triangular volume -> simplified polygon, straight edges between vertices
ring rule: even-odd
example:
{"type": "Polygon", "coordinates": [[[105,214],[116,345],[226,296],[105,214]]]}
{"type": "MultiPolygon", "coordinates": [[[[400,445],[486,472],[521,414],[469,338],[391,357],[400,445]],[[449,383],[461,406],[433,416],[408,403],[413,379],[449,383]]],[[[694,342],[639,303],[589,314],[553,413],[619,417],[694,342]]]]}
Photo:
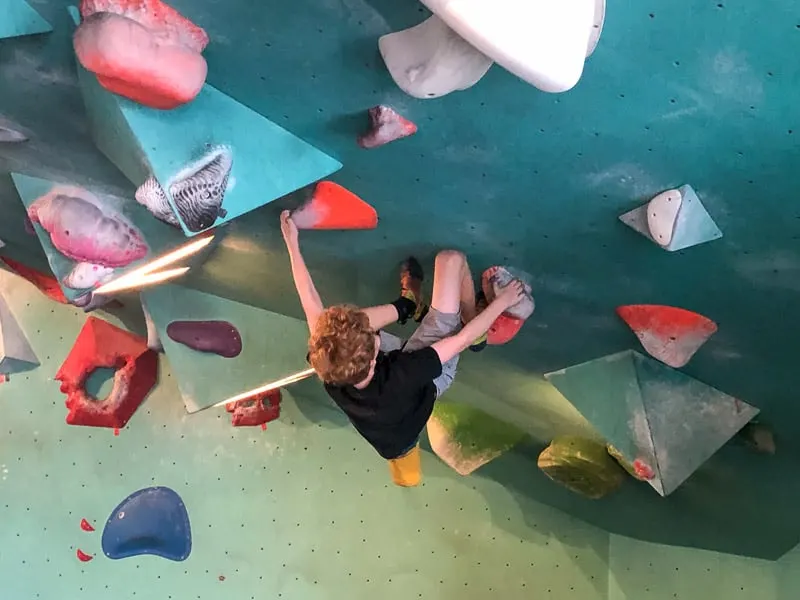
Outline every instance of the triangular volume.
{"type": "Polygon", "coordinates": [[[655,305],[630,305],[617,307],[617,313],[632,329],[649,355],[674,368],[684,367],[696,352],[717,330],[717,325],[706,317],[688,310],[669,306],[655,305]]]}
{"type": "Polygon", "coordinates": [[[673,492],[718,450],[759,413],[758,409],[645,356],[635,354],[637,376],[643,399],[651,434],[655,447],[659,473],[664,496],[673,492]]]}
{"type": "Polygon", "coordinates": [[[148,348],[144,339],[130,332],[121,329],[101,319],[89,317],[80,332],[69,354],[54,378],[61,382],[60,391],[67,395],[66,404],[68,410],[67,423],[73,425],[118,428],[124,427],[156,383],[158,374],[158,355],[148,348]],[[86,390],[85,385],[91,374],[98,368],[116,369],[112,391],[102,401],[92,397],[86,390]]]}
{"type": "Polygon", "coordinates": [[[4,299],[0,296],[0,374],[7,375],[30,370],[38,366],[39,362],[24,333],[4,299]]]}
{"type": "Polygon", "coordinates": [[[95,77],[78,64],[78,76],[94,141],[99,148],[139,189],[135,197],[159,220],[179,226],[187,236],[192,236],[242,215],[328,176],[341,168],[340,163],[254,111],[207,84],[191,103],[169,111],[162,111],[142,106],[104,90],[95,77]]]}
{"type": "Polygon", "coordinates": [[[514,426],[499,420],[482,411],[464,404],[438,401],[435,406],[433,413],[427,423],[427,432],[433,451],[447,464],[461,475],[467,475],[510,450],[525,438],[526,434],[514,426]]]}
{"type": "Polygon", "coordinates": [[[292,212],[292,220],[299,229],[337,229],[342,230],[365,229],[374,229],[378,223],[378,215],[374,208],[353,193],[338,184],[328,181],[322,181],[317,184],[310,200],[300,208],[292,212]]]}
{"type": "Polygon", "coordinates": [[[580,411],[627,463],[637,465],[637,469],[652,475],[648,482],[663,496],[670,494],[757,414],[757,409],[649,358],[632,351],[626,351],[546,375],[548,380],[580,411]]]}
{"type": "Polygon", "coordinates": [[[188,412],[194,412],[307,369],[309,365],[306,361],[308,333],[306,324],[302,321],[194,290],[175,285],[168,284],[141,292],[141,297],[156,329],[179,386],[188,412]],[[205,350],[208,346],[203,339],[198,340],[198,350],[171,338],[167,330],[173,322],[194,323],[201,332],[203,323],[218,323],[223,321],[236,330],[239,336],[236,356],[228,356],[205,350]]]}
{"type": "Polygon", "coordinates": [[[35,10],[24,0],[0,0],[0,35],[0,39],[31,35],[45,33],[52,31],[52,26],[35,10]]]}
{"type": "MultiPolygon", "coordinates": [[[[655,451],[637,378],[633,352],[627,351],[597,359],[545,375],[546,379],[592,424],[608,443],[612,444],[631,463],[637,460],[657,471],[655,451]]],[[[650,483],[659,490],[658,472],[650,483]]]]}
{"type": "Polygon", "coordinates": [[[669,190],[656,196],[647,204],[627,212],[619,217],[622,222],[667,251],[677,251],[721,238],[722,234],[693,189],[687,184],[676,190],[669,190]]]}

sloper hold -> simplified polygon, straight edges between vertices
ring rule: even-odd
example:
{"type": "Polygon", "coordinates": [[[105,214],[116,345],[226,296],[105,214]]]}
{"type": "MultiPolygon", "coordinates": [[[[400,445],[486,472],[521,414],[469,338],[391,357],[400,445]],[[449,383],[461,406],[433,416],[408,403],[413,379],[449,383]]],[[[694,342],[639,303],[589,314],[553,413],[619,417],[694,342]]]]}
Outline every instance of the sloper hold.
{"type": "Polygon", "coordinates": [[[758,413],[758,409],[713,388],[663,364],[633,351],[628,350],[544,375],[631,465],[638,460],[643,470],[651,469],[654,477],[648,482],[663,497],[675,490],[758,413]]]}
{"type": "Polygon", "coordinates": [[[649,202],[620,216],[619,219],[625,224],[666,250],[671,252],[680,250],[718,239],[723,235],[705,208],[695,192],[689,185],[685,185],[676,190],[668,190],[656,196],[649,202]]]}
{"type": "Polygon", "coordinates": [[[165,331],[170,339],[199,352],[213,353],[226,358],[234,358],[242,352],[242,341],[240,333],[235,326],[228,322],[219,320],[197,321],[182,320],[170,322],[165,331]]]}
{"type": "Polygon", "coordinates": [[[403,117],[390,107],[380,105],[369,109],[368,114],[370,122],[370,129],[358,138],[358,144],[365,149],[375,148],[412,135],[417,132],[417,125],[403,117]]]}
{"type": "Polygon", "coordinates": [[[133,493],[116,507],[107,520],[102,535],[102,550],[108,558],[116,560],[141,555],[152,555],[175,561],[183,561],[191,554],[192,540],[189,516],[185,505],[180,497],[174,490],[164,487],[150,487],[133,493]]]}
{"type": "Polygon", "coordinates": [[[427,424],[427,431],[430,443],[434,453],[459,474],[466,476],[513,448],[525,438],[526,434],[514,426],[499,420],[480,410],[464,404],[440,401],[435,404],[433,412],[427,424]]]}
{"type": "Polygon", "coordinates": [[[121,429],[126,425],[157,381],[158,369],[158,355],[148,348],[144,339],[130,332],[121,329],[103,320],[89,316],[81,330],[69,354],[54,378],[61,381],[61,392],[67,394],[66,405],[68,412],[66,422],[71,425],[78,425],[121,429]],[[98,368],[116,369],[112,391],[105,399],[93,399],[84,387],[90,375],[98,368]]]}
{"type": "Polygon", "coordinates": [[[34,369],[38,366],[39,362],[24,333],[14,316],[4,298],[0,295],[0,374],[9,375],[34,369]]]}
{"type": "Polygon", "coordinates": [[[299,229],[336,229],[340,230],[373,229],[377,227],[378,221],[378,216],[375,209],[353,193],[341,186],[330,181],[321,181],[316,186],[311,198],[301,207],[292,212],[292,220],[299,229]]]}
{"type": "Polygon", "coordinates": [[[538,457],[537,465],[548,478],[574,492],[591,499],[599,499],[617,490],[624,482],[624,472],[608,453],[604,445],[594,440],[571,436],[562,436],[555,439],[538,457]]]}
{"type": "Polygon", "coordinates": [[[342,167],[341,163],[206,83],[192,102],[166,112],[146,107],[110,93],[101,87],[94,76],[78,64],[78,77],[94,142],[112,163],[138,188],[152,175],[167,194],[169,203],[186,236],[192,236],[236,218],[334,173],[342,167]],[[217,147],[229,148],[234,157],[224,195],[225,214],[220,214],[210,226],[194,230],[183,220],[170,192],[170,186],[211,149],[217,147]]]}
{"type": "Polygon", "coordinates": [[[696,352],[717,330],[717,325],[705,316],[681,308],[659,305],[629,305],[617,307],[617,313],[632,329],[649,355],[658,360],[674,368],[684,367],[696,352]]]}
{"type": "Polygon", "coordinates": [[[31,35],[52,32],[52,26],[34,9],[24,0],[0,0],[0,15],[2,15],[2,19],[0,19],[0,39],[31,35]]]}
{"type": "Polygon", "coordinates": [[[140,296],[148,311],[156,328],[188,412],[193,413],[217,403],[307,369],[308,365],[305,359],[307,353],[308,331],[304,321],[271,312],[174,284],[165,284],[141,291],[140,296]],[[168,325],[175,320],[207,321],[224,320],[236,327],[242,337],[242,352],[234,358],[222,359],[214,354],[198,352],[171,339],[166,332],[168,325]]]}
{"type": "Polygon", "coordinates": [[[231,422],[233,427],[256,426],[261,426],[267,423],[278,419],[280,415],[280,407],[282,398],[280,389],[275,389],[250,398],[225,405],[227,412],[231,413],[231,422]]]}

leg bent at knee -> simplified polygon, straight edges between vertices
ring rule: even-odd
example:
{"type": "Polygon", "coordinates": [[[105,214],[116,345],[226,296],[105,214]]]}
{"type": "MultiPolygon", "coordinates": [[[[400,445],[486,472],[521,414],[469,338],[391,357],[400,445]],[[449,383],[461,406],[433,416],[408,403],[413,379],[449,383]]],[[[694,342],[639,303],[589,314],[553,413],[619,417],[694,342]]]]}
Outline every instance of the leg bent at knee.
{"type": "Polygon", "coordinates": [[[435,260],[435,269],[459,269],[466,265],[467,261],[465,254],[461,251],[450,249],[438,251],[435,260]]]}

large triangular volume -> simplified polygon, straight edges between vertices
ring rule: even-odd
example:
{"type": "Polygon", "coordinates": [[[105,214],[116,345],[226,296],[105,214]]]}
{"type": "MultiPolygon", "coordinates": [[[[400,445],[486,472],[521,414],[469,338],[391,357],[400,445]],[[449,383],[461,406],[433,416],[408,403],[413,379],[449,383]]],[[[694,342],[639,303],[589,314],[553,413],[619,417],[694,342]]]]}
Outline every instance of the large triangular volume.
{"type": "MultiPolygon", "coordinates": [[[[159,219],[180,226],[187,236],[192,236],[242,215],[330,175],[343,167],[339,162],[252,110],[206,83],[193,102],[169,111],[151,109],[110,93],[101,87],[94,76],[78,64],[78,75],[95,144],[139,189],[135,197],[159,219]]],[[[77,21],[77,13],[71,9],[72,16],[77,21]]]]}
{"type": "Polygon", "coordinates": [[[704,207],[694,190],[687,184],[678,189],[666,191],[656,196],[649,202],[620,216],[622,222],[667,251],[677,251],[721,238],[723,234],[704,207]]]}
{"type": "Polygon", "coordinates": [[[39,364],[38,359],[24,333],[4,299],[0,295],[0,375],[8,375],[35,369],[39,364]]]}
{"type": "Polygon", "coordinates": [[[24,0],[0,0],[0,39],[31,35],[45,33],[52,31],[52,26],[34,9],[24,0]]]}
{"type": "Polygon", "coordinates": [[[443,461],[461,475],[468,475],[511,449],[525,438],[526,434],[515,426],[499,420],[478,409],[459,403],[438,401],[427,424],[427,432],[432,449],[443,461]]]}
{"type": "Polygon", "coordinates": [[[661,363],[632,351],[627,351],[598,359],[546,375],[547,379],[565,396],[619,453],[627,463],[644,465],[653,475],[649,482],[661,495],[666,496],[675,490],[721,447],[758,413],[757,409],[661,363]]]}
{"type": "Polygon", "coordinates": [[[187,411],[191,413],[310,368],[306,361],[308,333],[306,324],[302,321],[180,286],[167,284],[141,292],[141,296],[157,332],[178,383],[187,411]]]}
{"type": "Polygon", "coordinates": [[[629,326],[639,339],[643,347],[651,356],[672,367],[677,368],[685,366],[696,352],[717,330],[717,324],[706,317],[688,310],[669,306],[655,305],[630,305],[617,307],[617,313],[629,326]]]}

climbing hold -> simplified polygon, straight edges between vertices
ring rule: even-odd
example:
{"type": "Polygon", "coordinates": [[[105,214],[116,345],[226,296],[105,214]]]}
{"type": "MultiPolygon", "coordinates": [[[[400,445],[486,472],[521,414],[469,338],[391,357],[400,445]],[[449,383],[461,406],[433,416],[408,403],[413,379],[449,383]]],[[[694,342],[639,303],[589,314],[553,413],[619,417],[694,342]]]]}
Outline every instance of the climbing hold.
{"type": "Polygon", "coordinates": [[[51,243],[62,255],[77,261],[88,262],[108,267],[125,266],[147,255],[148,248],[141,233],[120,213],[103,203],[89,191],[75,186],[54,186],[48,193],[31,203],[27,212],[32,222],[41,226],[49,235],[51,243]]]}
{"type": "Polygon", "coordinates": [[[218,218],[227,216],[227,211],[221,207],[230,182],[230,175],[233,164],[232,152],[230,148],[219,146],[213,148],[197,161],[184,168],[171,179],[168,188],[178,215],[188,230],[192,232],[200,232],[214,225],[218,218]]]}
{"type": "Polygon", "coordinates": [[[81,5],[82,21],[74,32],[73,43],[76,55],[82,66],[96,75],[99,83],[107,90],[151,108],[166,110],[188,103],[198,95],[207,77],[207,64],[201,53],[209,42],[205,31],[159,0],[82,0],[81,5]]]}
{"type": "Polygon", "coordinates": [[[135,198],[137,202],[145,206],[152,215],[163,222],[177,228],[180,228],[180,223],[170,204],[166,193],[154,176],[149,176],[145,181],[135,192],[135,198]]]}
{"type": "Polygon", "coordinates": [[[77,549],[76,551],[76,555],[78,559],[82,562],[87,562],[91,561],[94,557],[93,555],[90,555],[82,551],[81,549],[77,549]]]}
{"type": "Polygon", "coordinates": [[[56,279],[50,275],[47,275],[7,257],[3,257],[2,260],[13,272],[30,282],[50,299],[63,304],[69,303],[56,279]]]}
{"type": "Polygon", "coordinates": [[[15,143],[28,141],[29,137],[28,133],[18,124],[10,119],[0,115],[0,143],[15,143]]]}
{"type": "Polygon", "coordinates": [[[174,490],[164,487],[151,487],[134,492],[115,508],[106,522],[102,536],[102,549],[107,557],[113,559],[121,559],[134,556],[149,554],[175,561],[183,561],[190,555],[192,542],[188,512],[180,496],[174,490]]]}
{"type": "Polygon", "coordinates": [[[754,422],[750,422],[736,435],[749,447],[757,452],[773,455],[776,453],[776,445],[774,435],[770,427],[762,423],[754,422]]]}
{"type": "Polygon", "coordinates": [[[630,475],[639,480],[644,481],[648,481],[654,478],[655,474],[653,470],[644,460],[637,459],[631,464],[622,454],[622,453],[613,446],[609,444],[607,447],[608,454],[613,457],[630,475]]]}
{"type": "Polygon", "coordinates": [[[376,210],[353,193],[338,184],[328,181],[322,181],[317,184],[310,200],[300,208],[292,211],[292,220],[299,229],[373,229],[377,227],[378,219],[376,210]]]}
{"type": "Polygon", "coordinates": [[[87,532],[91,532],[95,531],[95,529],[85,518],[80,521],[80,526],[82,530],[87,532]]]}
{"type": "Polygon", "coordinates": [[[39,34],[52,31],[52,26],[34,9],[24,0],[3,0],[0,4],[0,13],[3,17],[0,21],[0,39],[39,34]]]}
{"type": "Polygon", "coordinates": [[[280,389],[275,389],[250,398],[225,405],[227,412],[231,413],[232,423],[233,427],[252,426],[264,426],[269,422],[278,419],[280,415],[281,394],[280,389]]]}
{"type": "Polygon", "coordinates": [[[132,416],[156,382],[158,369],[158,358],[156,353],[148,349],[143,338],[90,315],[86,321],[66,359],[54,378],[61,381],[61,392],[67,394],[66,405],[68,409],[67,424],[114,428],[123,428],[132,416]],[[91,374],[98,368],[116,369],[113,387],[107,398],[100,400],[91,397],[85,389],[85,384],[91,374]]]}
{"type": "MultiPolygon", "coordinates": [[[[530,284],[525,282],[526,295],[522,300],[502,314],[496,319],[487,333],[487,344],[492,345],[502,345],[513,339],[522,327],[526,319],[533,313],[535,305],[530,284]]],[[[515,278],[514,274],[508,269],[498,266],[488,268],[482,275],[481,282],[481,290],[487,304],[492,302],[498,293],[515,278]]]]}
{"type": "Polygon", "coordinates": [[[176,342],[180,343],[200,352],[214,353],[227,358],[234,358],[242,352],[242,340],[239,332],[234,325],[226,321],[173,321],[166,327],[166,332],[169,338],[176,342]]]}
{"type": "Polygon", "coordinates": [[[662,496],[667,496],[677,488],[760,411],[756,408],[711,387],[657,361],[629,350],[544,375],[640,475],[662,496]]]}
{"type": "Polygon", "coordinates": [[[466,476],[508,451],[524,439],[526,434],[514,426],[499,420],[478,409],[460,403],[437,401],[427,425],[428,438],[434,453],[459,474],[466,476]]]}
{"type": "Polygon", "coordinates": [[[80,262],[75,264],[69,274],[63,278],[62,282],[64,286],[75,289],[88,289],[97,287],[101,284],[106,282],[113,276],[114,272],[113,268],[87,262],[80,262]]]}
{"type": "Polygon", "coordinates": [[[622,222],[668,251],[677,251],[717,239],[722,237],[722,233],[706,210],[694,190],[688,184],[677,189],[665,191],[655,197],[647,204],[630,211],[619,217],[622,222]]]}
{"type": "Polygon", "coordinates": [[[143,301],[141,304],[145,321],[147,334],[147,348],[156,352],[163,352],[163,345],[161,342],[158,330],[146,305],[143,301]]]}
{"type": "Polygon", "coordinates": [[[417,130],[417,125],[403,117],[390,107],[381,105],[369,109],[368,113],[370,122],[370,131],[358,137],[358,143],[363,149],[375,148],[399,139],[413,135],[417,130]]]}
{"type": "Polygon", "coordinates": [[[618,489],[624,480],[624,472],[609,455],[604,445],[593,440],[572,436],[557,437],[539,456],[537,466],[552,480],[561,484],[572,491],[592,499],[599,499],[618,489]]]}
{"type": "Polygon", "coordinates": [[[8,375],[31,370],[39,366],[39,361],[24,333],[14,316],[4,298],[0,295],[0,374],[8,375]]]}
{"type": "Polygon", "coordinates": [[[411,28],[379,37],[379,49],[388,70],[397,85],[406,93],[416,98],[425,99],[435,98],[472,87],[483,77],[492,65],[492,60],[462,38],[435,15],[411,28]]]}
{"type": "Polygon", "coordinates": [[[686,365],[699,348],[717,331],[717,325],[709,319],[697,313],[676,307],[657,305],[630,305],[617,307],[617,313],[632,329],[649,355],[674,368],[679,368],[686,365]]]}

